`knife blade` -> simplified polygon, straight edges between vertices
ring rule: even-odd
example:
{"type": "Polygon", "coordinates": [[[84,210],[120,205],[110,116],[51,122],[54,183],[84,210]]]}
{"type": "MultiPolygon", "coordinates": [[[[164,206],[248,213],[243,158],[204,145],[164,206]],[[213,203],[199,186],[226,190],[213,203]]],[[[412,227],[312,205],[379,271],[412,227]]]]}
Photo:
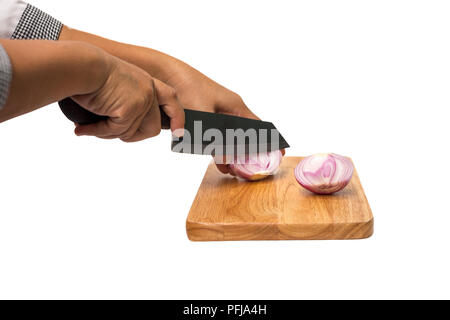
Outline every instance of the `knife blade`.
{"type": "Polygon", "coordinates": [[[266,152],[287,148],[290,146],[273,124],[269,122],[229,115],[186,109],[185,110],[185,117],[184,136],[181,138],[173,137],[172,144],[172,151],[176,152],[216,156],[219,155],[233,155],[266,152]]]}

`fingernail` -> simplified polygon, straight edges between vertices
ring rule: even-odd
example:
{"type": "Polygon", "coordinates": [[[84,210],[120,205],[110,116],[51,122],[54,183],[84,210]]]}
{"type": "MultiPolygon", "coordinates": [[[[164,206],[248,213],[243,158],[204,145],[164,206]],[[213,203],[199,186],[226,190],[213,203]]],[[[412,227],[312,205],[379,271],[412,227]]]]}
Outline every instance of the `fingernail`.
{"type": "Polygon", "coordinates": [[[184,136],[184,128],[180,128],[175,130],[172,132],[173,137],[180,138],[184,136]]]}

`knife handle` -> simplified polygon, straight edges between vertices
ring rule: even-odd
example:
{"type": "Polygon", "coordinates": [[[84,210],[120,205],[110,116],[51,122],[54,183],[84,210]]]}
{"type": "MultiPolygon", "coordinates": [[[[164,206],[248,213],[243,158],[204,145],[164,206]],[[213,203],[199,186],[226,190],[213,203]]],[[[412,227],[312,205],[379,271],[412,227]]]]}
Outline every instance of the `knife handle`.
{"type": "MultiPolygon", "coordinates": [[[[68,119],[75,123],[82,125],[94,123],[108,119],[108,117],[104,116],[98,115],[87,110],[82,107],[70,98],[67,98],[58,102],[61,110],[68,119]]],[[[170,119],[160,106],[161,118],[161,125],[164,130],[170,128],[170,119]]]]}

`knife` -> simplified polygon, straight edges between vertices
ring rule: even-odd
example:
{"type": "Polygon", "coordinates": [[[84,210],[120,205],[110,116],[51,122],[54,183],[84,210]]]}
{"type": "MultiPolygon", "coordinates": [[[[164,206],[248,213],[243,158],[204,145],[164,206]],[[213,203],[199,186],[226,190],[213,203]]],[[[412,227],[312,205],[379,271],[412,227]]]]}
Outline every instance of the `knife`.
{"type": "MultiPolygon", "coordinates": [[[[290,147],[287,142],[272,123],[264,121],[223,114],[214,113],[185,109],[185,116],[184,137],[178,138],[173,136],[171,150],[176,152],[217,156],[218,155],[232,155],[274,151],[290,147]]],[[[76,123],[82,124],[88,124],[106,120],[108,117],[95,114],[83,108],[70,98],[66,98],[58,103],[62,111],[68,119],[76,123]]],[[[162,128],[169,128],[170,119],[160,107],[161,115],[162,128]]]]}

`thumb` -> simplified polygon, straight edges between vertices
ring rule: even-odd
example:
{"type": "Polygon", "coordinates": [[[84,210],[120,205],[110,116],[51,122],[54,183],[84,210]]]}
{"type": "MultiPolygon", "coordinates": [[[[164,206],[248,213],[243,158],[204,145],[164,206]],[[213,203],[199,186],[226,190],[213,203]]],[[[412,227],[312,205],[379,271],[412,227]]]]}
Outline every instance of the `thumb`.
{"type": "Polygon", "coordinates": [[[182,136],[185,122],[185,118],[184,109],[179,100],[175,89],[169,86],[158,79],[154,79],[154,81],[157,97],[160,107],[169,118],[171,131],[175,133],[178,136],[182,136]]]}

